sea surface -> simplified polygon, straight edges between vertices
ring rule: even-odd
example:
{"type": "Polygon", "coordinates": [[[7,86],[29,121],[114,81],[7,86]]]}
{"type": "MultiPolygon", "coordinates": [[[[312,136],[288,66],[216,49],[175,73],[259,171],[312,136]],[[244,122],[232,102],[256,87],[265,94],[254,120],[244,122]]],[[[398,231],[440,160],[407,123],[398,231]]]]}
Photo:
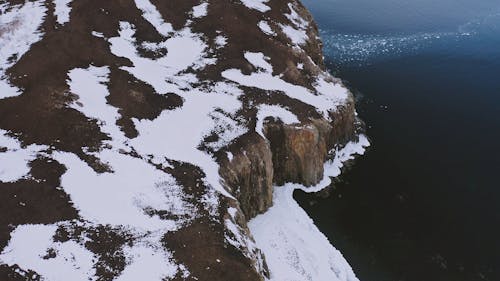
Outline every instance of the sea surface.
{"type": "Polygon", "coordinates": [[[295,193],[295,197],[320,229],[346,258],[361,281],[451,281],[500,280],[500,0],[302,0],[314,16],[320,28],[327,64],[333,73],[344,80],[356,95],[359,115],[366,123],[372,146],[328,191],[317,194],[295,193]]]}

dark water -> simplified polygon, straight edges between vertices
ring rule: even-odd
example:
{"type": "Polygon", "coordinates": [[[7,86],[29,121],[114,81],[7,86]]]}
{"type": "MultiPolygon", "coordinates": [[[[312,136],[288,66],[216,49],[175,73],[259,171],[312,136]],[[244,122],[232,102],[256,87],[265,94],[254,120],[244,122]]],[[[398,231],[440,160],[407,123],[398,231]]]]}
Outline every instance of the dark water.
{"type": "Polygon", "coordinates": [[[500,0],[336,0],[303,0],[316,18],[322,32],[327,62],[334,73],[347,81],[359,98],[358,110],[368,127],[367,133],[372,142],[371,150],[349,170],[345,172],[328,197],[297,192],[295,197],[325,234],[349,261],[361,281],[447,281],[500,280],[500,0]]]}

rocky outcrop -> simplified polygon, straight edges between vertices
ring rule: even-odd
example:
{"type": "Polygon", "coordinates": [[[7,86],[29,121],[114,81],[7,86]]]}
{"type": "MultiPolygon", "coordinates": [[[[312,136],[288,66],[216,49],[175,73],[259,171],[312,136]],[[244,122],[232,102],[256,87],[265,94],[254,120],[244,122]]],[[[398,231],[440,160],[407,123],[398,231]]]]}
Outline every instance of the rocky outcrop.
{"type": "Polygon", "coordinates": [[[264,134],[265,138],[255,133],[241,138],[229,148],[228,157],[221,157],[220,173],[227,186],[238,199],[243,212],[248,220],[265,211],[272,205],[272,191],[273,185],[282,185],[288,182],[311,186],[320,182],[324,175],[324,163],[329,156],[329,152],[337,146],[341,146],[349,141],[354,140],[362,124],[357,119],[353,100],[351,96],[346,104],[339,107],[337,111],[331,113],[331,121],[321,118],[302,123],[290,124],[283,123],[280,119],[268,118],[264,125],[264,134]]]}
{"type": "Polygon", "coordinates": [[[221,166],[219,171],[227,187],[238,200],[240,207],[247,219],[254,218],[257,214],[265,212],[272,204],[272,190],[274,169],[272,159],[272,152],[269,144],[263,137],[256,133],[251,133],[242,137],[229,147],[229,150],[226,155],[220,162],[221,166]]]}
{"type": "Polygon", "coordinates": [[[329,136],[332,129],[331,125],[324,120],[318,119],[306,124],[297,124],[287,125],[280,122],[276,122],[268,123],[265,127],[265,133],[270,143],[273,154],[273,163],[275,171],[275,177],[273,181],[278,185],[282,185],[288,182],[299,183],[308,186],[314,185],[323,178],[323,165],[327,156],[329,136]]]}

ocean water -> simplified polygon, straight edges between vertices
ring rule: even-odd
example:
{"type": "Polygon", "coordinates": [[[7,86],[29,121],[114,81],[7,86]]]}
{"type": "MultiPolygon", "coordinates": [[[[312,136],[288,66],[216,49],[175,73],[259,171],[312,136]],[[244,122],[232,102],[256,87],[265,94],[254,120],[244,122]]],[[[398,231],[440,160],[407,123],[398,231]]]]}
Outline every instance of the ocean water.
{"type": "Polygon", "coordinates": [[[500,280],[500,0],[303,0],[316,19],[321,31],[327,64],[333,73],[344,80],[356,95],[358,112],[367,125],[367,133],[372,143],[372,148],[327,191],[319,194],[295,193],[295,197],[321,230],[344,255],[362,281],[449,281],[500,280]]]}

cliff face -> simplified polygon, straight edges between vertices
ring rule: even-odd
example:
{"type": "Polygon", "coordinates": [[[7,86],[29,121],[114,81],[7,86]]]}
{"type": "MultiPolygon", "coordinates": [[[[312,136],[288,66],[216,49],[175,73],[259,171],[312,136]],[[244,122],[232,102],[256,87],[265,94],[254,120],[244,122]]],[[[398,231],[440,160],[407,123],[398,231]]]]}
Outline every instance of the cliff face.
{"type": "Polygon", "coordinates": [[[293,0],[204,1],[200,0],[39,1],[9,0],[0,4],[0,208],[0,280],[247,280],[280,279],[267,267],[265,255],[253,239],[246,222],[273,206],[273,187],[290,182],[312,187],[323,179],[325,162],[335,148],[356,138],[356,118],[352,95],[325,70],[317,28],[310,15],[300,2],[293,0]]]}
{"type": "Polygon", "coordinates": [[[285,124],[280,120],[270,119],[264,124],[262,136],[255,133],[239,140],[230,147],[231,159],[222,158],[221,162],[220,173],[228,187],[237,197],[241,208],[247,219],[251,219],[257,215],[266,211],[272,204],[272,191],[274,185],[282,185],[286,183],[297,183],[306,186],[312,186],[318,184],[324,177],[324,165],[330,152],[337,146],[341,146],[356,138],[356,132],[360,127],[355,115],[354,101],[348,101],[348,103],[333,114],[331,121],[324,119],[312,119],[306,123],[285,124]]]}

